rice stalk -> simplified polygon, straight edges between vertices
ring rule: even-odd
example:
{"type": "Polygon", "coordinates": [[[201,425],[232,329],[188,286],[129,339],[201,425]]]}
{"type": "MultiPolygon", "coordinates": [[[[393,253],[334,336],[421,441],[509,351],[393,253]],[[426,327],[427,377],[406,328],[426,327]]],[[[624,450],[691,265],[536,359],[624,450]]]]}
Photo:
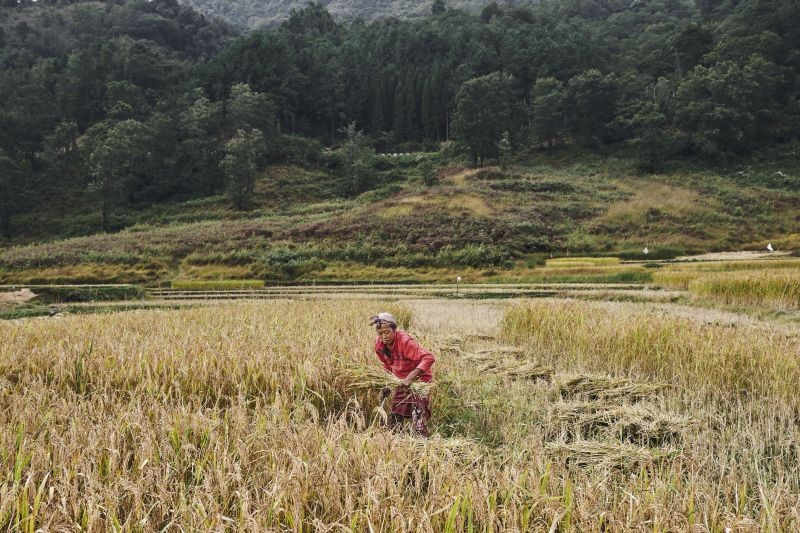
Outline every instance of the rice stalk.
{"type": "MultiPolygon", "coordinates": [[[[344,362],[341,360],[337,360],[338,366],[337,371],[344,379],[349,387],[360,390],[380,390],[386,388],[395,388],[403,384],[403,380],[384,370],[375,366],[370,366],[344,362]]],[[[433,383],[414,380],[409,387],[414,394],[424,397],[428,397],[434,386],[433,383]]]]}
{"type": "Polygon", "coordinates": [[[681,438],[686,430],[696,423],[691,417],[668,412],[651,405],[620,405],[607,402],[562,403],[554,405],[552,417],[554,421],[573,426],[581,436],[597,434],[601,430],[608,429],[625,440],[658,444],[681,438]]]}
{"type": "Polygon", "coordinates": [[[473,352],[474,355],[483,356],[483,355],[498,356],[512,355],[517,356],[523,355],[526,351],[522,348],[513,346],[497,346],[499,347],[494,347],[479,349],[473,352]]]}
{"type": "Polygon", "coordinates": [[[568,463],[577,466],[601,465],[607,467],[635,467],[652,463],[677,456],[677,451],[673,450],[655,449],[642,447],[629,444],[616,444],[591,441],[581,441],[573,443],[548,443],[545,447],[548,452],[563,459],[568,463]]]}
{"type": "Polygon", "coordinates": [[[582,397],[593,400],[606,400],[623,398],[633,401],[649,397],[654,395],[668,387],[668,383],[641,382],[623,378],[616,378],[597,376],[580,375],[565,380],[558,383],[559,392],[563,398],[582,397]]]}

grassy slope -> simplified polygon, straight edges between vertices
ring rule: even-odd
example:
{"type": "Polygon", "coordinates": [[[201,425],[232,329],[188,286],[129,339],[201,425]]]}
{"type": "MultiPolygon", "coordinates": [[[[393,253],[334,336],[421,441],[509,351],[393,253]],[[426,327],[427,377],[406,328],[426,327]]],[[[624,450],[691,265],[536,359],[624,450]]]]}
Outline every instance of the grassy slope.
{"type": "MultiPolygon", "coordinates": [[[[234,212],[222,196],[178,204],[164,204],[116,215],[124,231],[41,242],[47,239],[44,227],[57,236],[87,232],[97,219],[90,204],[64,214],[36,214],[18,224],[31,229],[25,239],[41,243],[3,247],[0,251],[0,282],[153,282],[176,278],[203,279],[260,277],[272,281],[303,280],[443,280],[457,271],[474,280],[535,278],[528,268],[552,254],[578,253],[638,255],[645,244],[658,255],[763,246],[768,239],[782,247],[798,246],[800,195],[793,183],[775,183],[753,171],[727,177],[703,172],[637,177],[600,161],[576,163],[554,160],[542,165],[518,166],[504,172],[494,167],[480,170],[451,169],[440,172],[439,184],[426,188],[415,176],[413,162],[398,163],[375,178],[378,188],[348,200],[328,193],[336,179],[319,171],[289,166],[270,167],[260,177],[252,211],[234,212]]],[[[564,271],[563,279],[585,276],[586,272],[564,271]]]]}

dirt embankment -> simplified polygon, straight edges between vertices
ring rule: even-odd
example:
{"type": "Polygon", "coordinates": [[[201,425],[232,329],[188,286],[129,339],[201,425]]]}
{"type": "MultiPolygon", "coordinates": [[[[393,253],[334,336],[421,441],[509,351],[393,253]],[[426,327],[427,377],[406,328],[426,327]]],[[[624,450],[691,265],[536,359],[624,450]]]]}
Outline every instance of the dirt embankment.
{"type": "Polygon", "coordinates": [[[0,307],[26,303],[36,297],[37,295],[27,288],[20,289],[22,290],[7,292],[0,292],[0,307]]]}

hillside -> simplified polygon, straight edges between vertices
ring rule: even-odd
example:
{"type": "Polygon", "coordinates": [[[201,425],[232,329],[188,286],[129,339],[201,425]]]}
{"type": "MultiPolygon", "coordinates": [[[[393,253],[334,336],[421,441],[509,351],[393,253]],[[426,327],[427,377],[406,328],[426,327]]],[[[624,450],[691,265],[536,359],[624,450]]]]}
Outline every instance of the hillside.
{"type": "MultiPolygon", "coordinates": [[[[19,2],[0,11],[0,240],[5,281],[135,281],[159,283],[177,278],[259,278],[272,281],[413,279],[449,279],[456,270],[487,280],[530,277],[526,270],[552,254],[591,253],[637,258],[646,244],[655,256],[765,246],[766,239],[785,249],[797,232],[797,154],[800,108],[797,4],[773,6],[765,0],[730,3],[725,13],[700,5],[651,0],[630,4],[546,1],[525,9],[497,9],[475,15],[452,9],[428,18],[340,23],[319,3],[295,12],[280,26],[239,36],[232,27],[173,0],[67,3],[19,2]],[[426,154],[412,157],[386,157],[387,152],[426,154]]],[[[625,281],[647,273],[609,270],[603,281],[625,281]]]]}
{"type": "MultiPolygon", "coordinates": [[[[132,226],[126,230],[5,248],[0,254],[0,283],[95,282],[157,283],[173,279],[217,279],[262,278],[269,282],[326,281],[449,280],[457,272],[473,280],[526,279],[530,269],[546,257],[585,253],[644,259],[641,250],[646,244],[652,252],[648,258],[667,258],[682,254],[734,249],[762,249],[769,240],[780,249],[798,249],[800,194],[796,176],[775,183],[773,167],[728,176],[687,172],[643,177],[631,174],[598,159],[575,164],[558,158],[534,165],[516,165],[509,169],[442,167],[435,184],[425,185],[417,172],[426,163],[411,156],[388,159],[376,181],[383,184],[355,198],[335,197],[325,191],[336,178],[317,169],[275,164],[259,174],[252,209],[238,212],[224,196],[158,206],[123,214],[132,226]]],[[[42,219],[37,222],[55,232],[93,217],[90,205],[63,218],[42,219]]],[[[600,281],[630,281],[620,270],[610,269],[600,281]]],[[[582,271],[568,271],[563,276],[580,276],[582,271]]],[[[33,229],[35,216],[23,221],[33,229]]]]}
{"type": "MultiPolygon", "coordinates": [[[[290,11],[303,9],[309,2],[308,0],[263,0],[256,2],[241,0],[183,0],[183,3],[189,4],[205,15],[222,18],[242,28],[253,29],[278,25],[289,17],[290,11]]],[[[433,0],[322,0],[317,3],[324,6],[337,21],[349,21],[359,18],[368,21],[384,18],[396,17],[402,19],[420,18],[431,15],[433,0]]],[[[475,13],[491,3],[491,0],[447,0],[444,4],[449,8],[475,13]]],[[[526,5],[534,2],[501,0],[498,4],[502,6],[515,5],[526,5]]]]}

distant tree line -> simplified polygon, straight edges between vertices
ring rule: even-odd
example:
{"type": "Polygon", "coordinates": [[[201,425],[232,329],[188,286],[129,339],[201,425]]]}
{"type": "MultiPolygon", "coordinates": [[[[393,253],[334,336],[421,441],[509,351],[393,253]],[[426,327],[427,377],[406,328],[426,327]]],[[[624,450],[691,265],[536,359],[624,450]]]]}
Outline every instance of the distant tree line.
{"type": "Polygon", "coordinates": [[[319,164],[322,144],[344,144],[337,157],[324,163],[352,178],[344,194],[359,193],[369,180],[363,150],[431,148],[452,140],[475,164],[566,144],[630,154],[643,170],[656,171],[669,159],[688,158],[719,164],[762,147],[796,140],[800,126],[800,3],[769,0],[704,0],[694,3],[675,0],[547,0],[532,7],[510,9],[490,4],[477,16],[446,8],[446,2],[436,1],[429,19],[337,23],[319,3],[294,12],[280,27],[239,36],[231,26],[207,18],[173,0],[61,1],[12,2],[0,9],[0,231],[11,237],[13,217],[47,197],[78,204],[94,198],[103,228],[114,229],[110,215],[115,207],[227,193],[238,207],[245,208],[256,170],[271,160],[319,164]]]}

